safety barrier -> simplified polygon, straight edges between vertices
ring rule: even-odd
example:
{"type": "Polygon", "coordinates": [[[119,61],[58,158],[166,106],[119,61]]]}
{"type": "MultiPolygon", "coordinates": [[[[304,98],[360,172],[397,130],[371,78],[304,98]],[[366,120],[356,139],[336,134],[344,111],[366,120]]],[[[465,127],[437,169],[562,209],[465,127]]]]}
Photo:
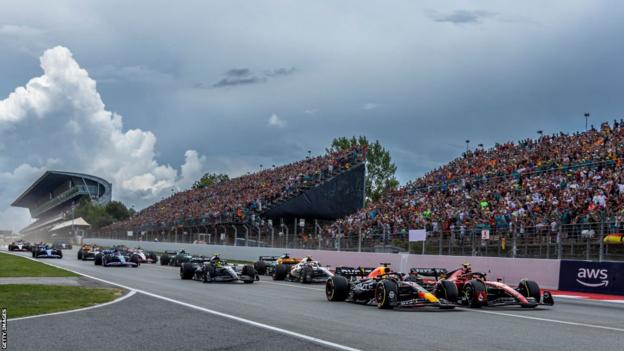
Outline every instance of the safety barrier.
{"type": "MultiPolygon", "coordinates": [[[[286,251],[292,256],[297,257],[310,256],[324,264],[332,267],[341,266],[376,266],[383,262],[389,263],[399,271],[407,271],[412,267],[430,267],[454,269],[466,262],[470,262],[473,270],[487,273],[491,279],[500,279],[512,286],[522,279],[527,278],[537,281],[542,288],[553,289],[558,289],[560,264],[560,260],[486,257],[422,255],[408,254],[342,252],[321,250],[299,249],[290,249],[286,251]]],[[[208,256],[217,253],[228,259],[255,261],[261,255],[282,255],[285,249],[279,248],[247,247],[237,246],[158,242],[137,241],[85,238],[82,242],[95,243],[105,246],[124,245],[131,247],[139,246],[144,249],[153,251],[178,250],[183,249],[192,254],[208,256]]]]}
{"type": "Polygon", "coordinates": [[[559,290],[576,291],[594,293],[600,293],[624,295],[624,262],[603,262],[585,261],[563,260],[561,264],[559,279],[559,290]]]}

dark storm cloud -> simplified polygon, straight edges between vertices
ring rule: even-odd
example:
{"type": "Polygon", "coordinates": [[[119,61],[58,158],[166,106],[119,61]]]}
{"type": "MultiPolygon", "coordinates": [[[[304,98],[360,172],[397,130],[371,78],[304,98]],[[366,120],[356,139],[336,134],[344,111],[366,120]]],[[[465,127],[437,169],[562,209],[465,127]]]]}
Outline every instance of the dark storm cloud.
{"type": "Polygon", "coordinates": [[[295,72],[295,67],[289,68],[280,68],[268,70],[261,74],[254,74],[254,72],[248,68],[233,68],[227,71],[222,79],[212,85],[212,87],[218,88],[242,85],[248,85],[252,84],[265,83],[268,79],[289,76],[295,72]]]}
{"type": "Polygon", "coordinates": [[[275,77],[286,76],[293,74],[295,71],[295,67],[290,67],[292,68],[281,68],[265,71],[265,76],[271,77],[275,77]]]}
{"type": "Polygon", "coordinates": [[[222,87],[255,84],[260,83],[264,83],[266,80],[266,78],[262,77],[251,76],[251,77],[224,78],[213,84],[213,87],[219,88],[222,87]]]}
{"type": "Polygon", "coordinates": [[[476,10],[457,10],[450,13],[442,13],[434,11],[430,11],[426,12],[429,18],[436,22],[447,22],[457,24],[472,24],[481,23],[483,19],[493,17],[497,15],[496,13],[486,11],[476,10]]]}
{"type": "Polygon", "coordinates": [[[251,73],[251,71],[247,68],[233,68],[226,72],[226,76],[231,77],[246,77],[250,75],[251,73]]]}

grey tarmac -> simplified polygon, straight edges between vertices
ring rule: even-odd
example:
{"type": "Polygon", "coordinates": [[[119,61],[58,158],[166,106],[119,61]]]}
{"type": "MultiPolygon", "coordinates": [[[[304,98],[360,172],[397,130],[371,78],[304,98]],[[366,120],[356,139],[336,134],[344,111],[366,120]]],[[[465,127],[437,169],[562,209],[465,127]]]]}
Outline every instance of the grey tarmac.
{"type": "MultiPolygon", "coordinates": [[[[580,350],[593,349],[622,351],[624,343],[624,306],[610,303],[587,303],[558,299],[555,306],[530,309],[511,307],[474,310],[461,308],[451,311],[424,309],[405,311],[387,311],[368,306],[329,302],[325,299],[323,286],[272,281],[268,276],[253,284],[205,284],[194,281],[182,281],[175,267],[145,264],[138,268],[106,268],[77,260],[67,253],[66,258],[52,263],[78,272],[178,301],[355,348],[366,350],[511,350],[580,350]]],[[[188,313],[187,309],[174,305],[173,309],[180,315],[188,313]]],[[[235,322],[234,329],[245,330],[250,326],[235,322]]],[[[214,323],[231,324],[226,318],[217,318],[214,323]]],[[[290,348],[292,339],[288,339],[283,348],[290,348]]],[[[132,303],[133,297],[122,303],[132,303]]],[[[207,328],[206,337],[212,332],[207,328]]],[[[258,328],[260,333],[268,332],[258,328]]],[[[37,334],[37,328],[30,331],[37,334]]],[[[71,318],[69,314],[62,318],[71,318]]],[[[97,328],[91,332],[99,332],[97,328]]]]}

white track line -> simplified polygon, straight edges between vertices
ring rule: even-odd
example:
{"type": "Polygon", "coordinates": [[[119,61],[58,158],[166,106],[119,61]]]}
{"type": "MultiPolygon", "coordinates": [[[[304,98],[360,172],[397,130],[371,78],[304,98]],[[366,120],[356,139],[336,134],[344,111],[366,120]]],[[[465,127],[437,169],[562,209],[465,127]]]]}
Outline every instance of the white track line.
{"type": "MultiPolygon", "coordinates": [[[[134,290],[143,294],[185,306],[212,314],[235,320],[262,328],[271,330],[303,339],[341,350],[357,350],[357,349],[301,334],[276,327],[271,326],[212,310],[207,309],[180,301],[172,299],[141,290],[132,288],[105,280],[100,278],[94,277],[65,268],[20,255],[14,254],[17,256],[23,257],[69,271],[89,278],[125,288],[129,290],[134,290]]],[[[475,309],[461,308],[464,310],[477,313],[482,313],[509,317],[547,322],[559,324],[586,327],[613,331],[624,332],[624,328],[619,328],[590,324],[527,316],[501,312],[489,311],[475,309]]],[[[264,283],[316,290],[321,290],[319,289],[304,287],[299,287],[294,285],[268,282],[264,283]]]]}
{"type": "Polygon", "coordinates": [[[297,338],[335,349],[349,351],[361,351],[358,349],[354,348],[310,336],[285,329],[257,322],[228,314],[205,308],[156,294],[109,281],[79,272],[63,267],[52,264],[48,262],[41,261],[20,255],[14,254],[16,256],[22,257],[58,268],[63,269],[88,278],[106,283],[120,287],[159,299],[211,314],[240,322],[246,324],[265,329],[297,338]]]}
{"type": "Polygon", "coordinates": [[[84,311],[93,309],[107,306],[115,303],[120,302],[134,295],[135,295],[136,291],[130,289],[129,293],[128,293],[112,301],[92,306],[76,309],[65,311],[44,314],[29,316],[13,318],[9,318],[8,321],[11,322],[23,320],[28,319],[43,317],[52,316],[84,311]]]}
{"type": "Polygon", "coordinates": [[[597,325],[577,322],[573,322],[551,319],[536,317],[521,315],[514,314],[501,312],[489,311],[475,309],[461,308],[471,312],[497,315],[525,319],[554,323],[568,325],[600,329],[613,331],[624,332],[624,328],[619,328],[597,325]]]}

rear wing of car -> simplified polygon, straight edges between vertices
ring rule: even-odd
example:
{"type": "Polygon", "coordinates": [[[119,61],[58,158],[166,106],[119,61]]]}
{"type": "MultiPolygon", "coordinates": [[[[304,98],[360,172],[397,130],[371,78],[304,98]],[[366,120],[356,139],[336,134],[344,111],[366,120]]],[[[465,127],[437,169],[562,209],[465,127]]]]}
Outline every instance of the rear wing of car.
{"type": "Polygon", "coordinates": [[[280,257],[276,256],[259,256],[258,262],[259,261],[263,261],[267,262],[272,261],[278,261],[276,260],[280,257]]]}
{"type": "Polygon", "coordinates": [[[354,278],[361,277],[361,278],[365,277],[372,272],[376,268],[370,267],[354,267],[343,266],[339,267],[336,267],[335,271],[335,275],[339,275],[348,278],[354,278]]]}
{"type": "Polygon", "coordinates": [[[433,277],[437,279],[442,275],[447,276],[448,274],[448,270],[444,268],[429,268],[413,267],[415,268],[410,268],[410,274],[417,274],[423,276],[433,277]]]}
{"type": "Polygon", "coordinates": [[[165,250],[164,253],[170,255],[177,255],[178,252],[174,250],[165,250]]]}

